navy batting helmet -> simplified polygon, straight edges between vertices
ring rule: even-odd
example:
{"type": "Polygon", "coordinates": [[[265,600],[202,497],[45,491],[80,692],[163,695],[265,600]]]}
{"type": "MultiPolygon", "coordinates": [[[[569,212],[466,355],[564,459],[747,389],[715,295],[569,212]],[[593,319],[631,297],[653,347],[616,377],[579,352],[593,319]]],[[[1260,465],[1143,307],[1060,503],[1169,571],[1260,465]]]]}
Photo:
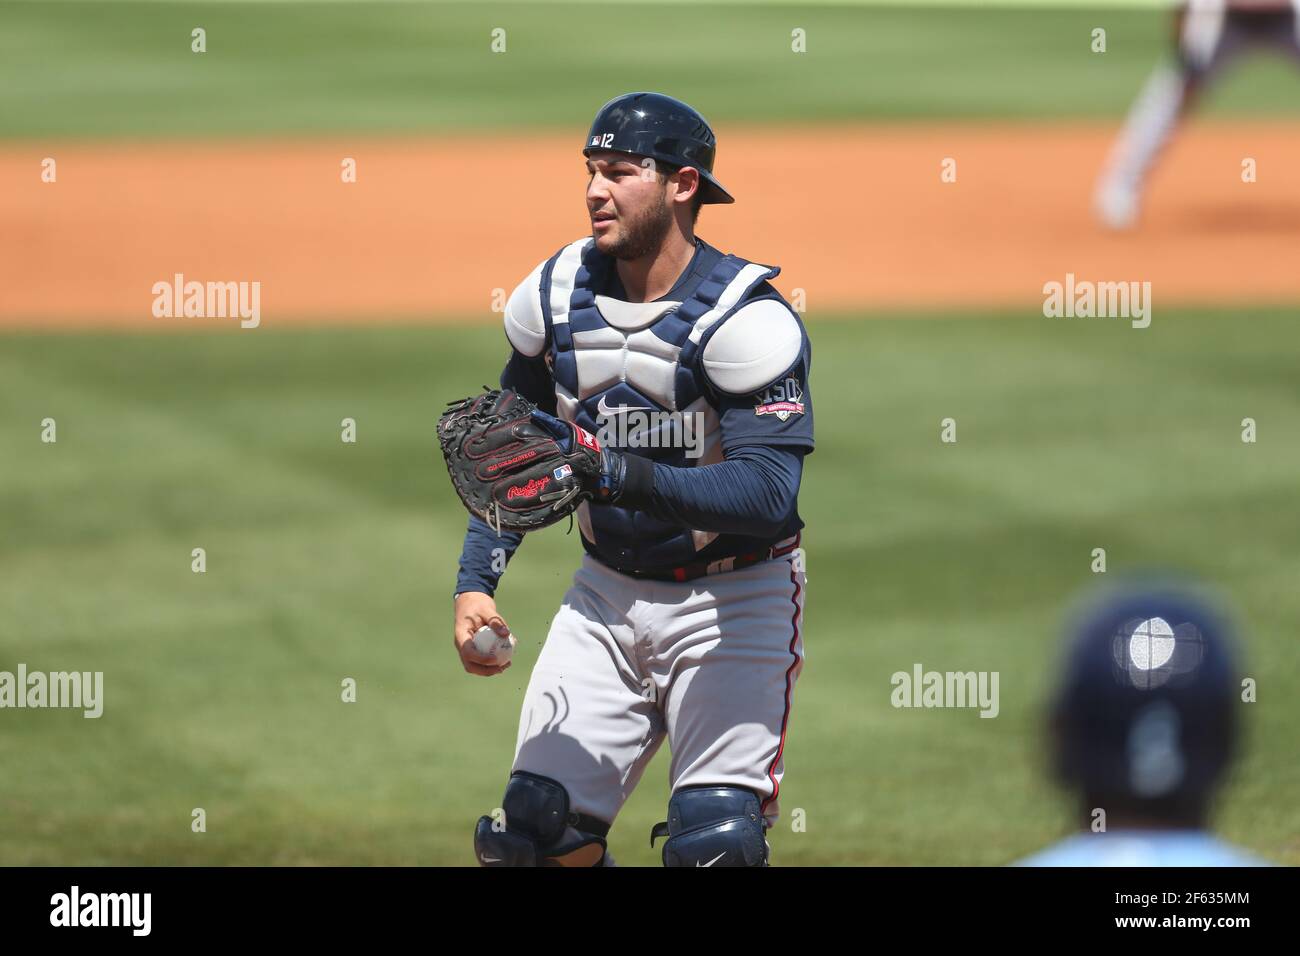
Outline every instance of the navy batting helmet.
{"type": "Polygon", "coordinates": [[[674,167],[690,166],[698,169],[702,181],[700,188],[703,203],[734,203],[734,199],[712,175],[717,142],[714,133],[703,117],[687,104],[661,93],[649,92],[633,92],[614,98],[601,107],[594,120],[583,149],[584,155],[603,149],[645,156],[674,167]]]}
{"type": "Polygon", "coordinates": [[[1152,816],[1195,815],[1205,804],[1231,758],[1235,742],[1237,689],[1234,640],[1227,619],[1210,602],[1175,584],[1130,584],[1096,599],[1078,614],[1053,710],[1058,775],[1089,797],[1132,808],[1146,808],[1152,816]]]}

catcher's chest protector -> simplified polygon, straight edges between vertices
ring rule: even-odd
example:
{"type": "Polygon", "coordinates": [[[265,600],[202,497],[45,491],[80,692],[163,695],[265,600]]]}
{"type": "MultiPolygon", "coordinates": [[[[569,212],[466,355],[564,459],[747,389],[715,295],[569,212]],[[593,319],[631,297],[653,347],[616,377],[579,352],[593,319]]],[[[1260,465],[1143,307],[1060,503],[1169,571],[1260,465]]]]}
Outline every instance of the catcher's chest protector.
{"type": "MultiPolygon", "coordinates": [[[[710,333],[743,304],[757,285],[779,273],[779,269],[729,255],[722,258],[707,277],[679,291],[685,296],[680,305],[665,312],[652,307],[620,309],[617,315],[603,315],[596,298],[615,262],[597,251],[591,238],[571,243],[550,259],[543,268],[540,289],[554,378],[559,416],[605,437],[619,415],[633,411],[691,415],[695,447],[689,454],[679,441],[672,447],[615,447],[680,468],[722,461],[718,413],[706,396],[697,358],[710,333]]],[[[583,504],[577,513],[583,536],[604,560],[616,567],[648,568],[686,563],[718,537],[717,533],[687,530],[660,521],[643,512],[583,504]]]]}

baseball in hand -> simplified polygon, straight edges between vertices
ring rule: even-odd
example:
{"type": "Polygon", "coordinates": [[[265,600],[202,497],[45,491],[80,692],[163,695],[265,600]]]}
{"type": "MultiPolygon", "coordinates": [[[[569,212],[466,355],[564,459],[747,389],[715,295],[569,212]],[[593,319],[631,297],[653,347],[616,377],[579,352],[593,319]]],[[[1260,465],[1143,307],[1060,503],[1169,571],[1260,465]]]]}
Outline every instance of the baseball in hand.
{"type": "Polygon", "coordinates": [[[471,641],[472,645],[477,652],[483,655],[492,657],[495,664],[504,664],[511,660],[517,643],[512,634],[503,637],[497,634],[493,628],[485,625],[477,631],[471,641]]]}

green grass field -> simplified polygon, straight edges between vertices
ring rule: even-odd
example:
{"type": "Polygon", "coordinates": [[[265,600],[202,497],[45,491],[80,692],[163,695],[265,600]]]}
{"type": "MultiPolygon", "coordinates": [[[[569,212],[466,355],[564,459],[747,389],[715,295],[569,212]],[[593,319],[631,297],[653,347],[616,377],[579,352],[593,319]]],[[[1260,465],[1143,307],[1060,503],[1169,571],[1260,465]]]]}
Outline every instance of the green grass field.
{"type": "MultiPolygon", "coordinates": [[[[791,5],[521,4],[319,3],[8,3],[0,3],[0,136],[24,138],[69,137],[275,135],[345,131],[432,132],[449,129],[520,129],[561,125],[584,130],[599,103],[629,89],[663,89],[696,105],[714,122],[745,122],[1009,117],[1021,119],[1114,116],[1124,111],[1172,35],[1168,12],[1156,10],[1003,9],[997,10],[791,5]],[[1094,27],[1107,29],[1107,53],[1092,54],[1089,40],[1094,27]],[[190,36],[195,26],[207,30],[207,52],[192,53],[190,36]],[[791,33],[805,30],[807,53],[791,53],[791,33]],[[505,29],[505,53],[491,52],[492,29],[505,29]]],[[[1300,75],[1282,59],[1248,60],[1213,91],[1205,107],[1210,114],[1300,115],[1300,75]]]]}
{"type": "MultiPolygon", "coordinates": [[[[470,864],[473,821],[497,805],[511,759],[523,683],[581,551],[562,525],[529,537],[497,596],[521,643],[516,668],[491,681],[464,675],[450,645],[450,597],[464,524],[431,436],[443,401],[493,381],[505,356],[499,325],[485,318],[467,328],[228,331],[163,335],[0,336],[0,669],[103,670],[105,716],[90,721],[69,710],[0,713],[0,863],[470,864]],[[357,444],[339,441],[344,416],[358,420],[357,444]],[[57,444],[40,443],[40,421],[57,420],[57,444]],[[207,549],[207,573],[190,572],[192,548],[207,549]],[[208,832],[190,832],[192,808],[206,809],[208,832]],[[357,703],[339,700],[344,677],[357,679],[357,703]]],[[[1260,702],[1244,706],[1249,745],[1218,817],[1226,835],[1276,860],[1299,864],[1300,769],[1293,756],[1300,715],[1297,474],[1295,353],[1300,341],[1293,314],[1158,314],[1147,331],[1111,321],[992,315],[956,319],[903,317],[811,321],[818,451],[809,459],[801,501],[808,527],[807,666],[796,694],[774,862],[785,864],[1000,864],[1067,831],[1068,807],[1042,776],[1041,721],[1064,605],[1091,583],[1090,549],[1107,548],[1110,573],[1149,566],[1186,568],[1225,590],[1240,610],[1260,702]],[[1001,672],[1001,716],[989,721],[970,711],[892,709],[889,676],[912,666],[1001,672]],[[939,420],[957,419],[958,443],[939,443],[939,420]],[[1259,442],[1241,443],[1240,420],[1256,418],[1259,442]],[[789,831],[793,809],[806,812],[806,832],[789,831]]],[[[657,864],[647,836],[667,801],[665,747],[611,834],[620,864],[657,864]]]]}
{"type": "MultiPolygon", "coordinates": [[[[509,569],[498,602],[522,643],[515,668],[491,681],[464,675],[451,645],[450,598],[465,524],[432,437],[443,402],[495,381],[507,353],[498,320],[479,317],[457,327],[229,328],[181,334],[0,334],[0,669],[104,671],[104,717],[88,721],[75,711],[0,710],[0,864],[470,864],[473,822],[498,805],[511,762],[523,685],[582,550],[562,526],[530,536],[509,569]],[[357,419],[357,444],[340,442],[342,418],[357,419]],[[206,810],[207,833],[191,833],[191,810],[206,810]],[[57,443],[40,442],[44,418],[56,419],[57,443]],[[190,571],[195,547],[207,550],[207,573],[190,571]],[[356,704],[339,699],[347,677],[358,683],[356,704]]],[[[1106,548],[1110,575],[1152,566],[1193,572],[1228,594],[1241,616],[1258,703],[1243,706],[1248,743],[1217,820],[1224,835],[1276,861],[1300,864],[1300,770],[1293,745],[1300,716],[1300,550],[1295,310],[1156,313],[1152,326],[1003,314],[811,318],[818,450],[808,461],[801,500],[807,552],[806,667],[796,693],[773,861],[779,864],[1002,864],[1067,832],[1071,808],[1043,777],[1043,714],[1067,604],[1093,583],[1091,549],[1106,548]],[[1001,715],[890,707],[890,674],[919,662],[928,669],[1000,671],[1001,715]],[[958,420],[957,444],[939,442],[944,417],[958,420]],[[1258,443],[1239,440],[1244,417],[1258,422],[1258,443]]],[[[224,3],[0,3],[0,139],[15,141],[585,129],[600,102],[627,89],[661,88],[696,104],[714,123],[1115,118],[1126,108],[1169,38],[1167,12],[600,4],[224,3]],[[1109,53],[1088,52],[1092,27],[1108,29],[1109,53]],[[205,27],[208,53],[190,53],[190,30],[205,27]],[[493,27],[507,29],[507,54],[489,52],[493,27]],[[792,29],[807,30],[807,54],[790,53],[792,29]]],[[[1243,63],[1208,100],[1210,115],[1300,116],[1300,77],[1282,60],[1243,63]]],[[[610,845],[621,864],[658,864],[647,837],[668,799],[666,746],[616,824],[610,845]]]]}

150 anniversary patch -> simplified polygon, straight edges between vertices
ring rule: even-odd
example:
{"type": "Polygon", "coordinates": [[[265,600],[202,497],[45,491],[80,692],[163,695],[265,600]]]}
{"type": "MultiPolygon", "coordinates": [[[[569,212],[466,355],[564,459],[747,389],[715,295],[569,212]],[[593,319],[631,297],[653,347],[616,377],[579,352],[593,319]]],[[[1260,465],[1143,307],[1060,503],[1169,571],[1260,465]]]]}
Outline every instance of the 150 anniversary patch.
{"type": "Polygon", "coordinates": [[[804,414],[803,392],[798,380],[793,377],[788,377],[783,380],[770,386],[756,397],[755,414],[759,416],[772,414],[782,421],[787,421],[792,414],[804,414]]]}

